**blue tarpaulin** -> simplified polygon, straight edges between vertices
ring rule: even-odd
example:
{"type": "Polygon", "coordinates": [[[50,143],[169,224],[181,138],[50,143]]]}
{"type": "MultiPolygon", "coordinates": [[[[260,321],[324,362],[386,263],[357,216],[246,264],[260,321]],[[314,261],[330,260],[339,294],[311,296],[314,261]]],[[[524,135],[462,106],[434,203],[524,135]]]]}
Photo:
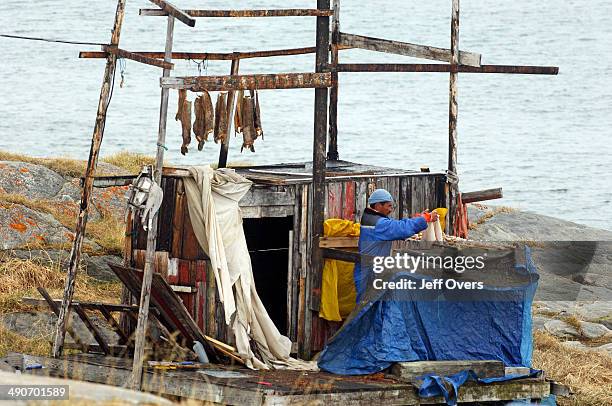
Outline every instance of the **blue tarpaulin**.
{"type": "MultiPolygon", "coordinates": [[[[475,296],[468,300],[453,290],[443,289],[427,297],[407,291],[371,289],[344,324],[320,354],[318,364],[321,369],[332,373],[348,375],[371,374],[387,368],[396,362],[427,360],[500,360],[507,366],[519,366],[530,367],[532,351],[531,320],[531,305],[537,286],[538,276],[528,246],[517,250],[521,255],[512,254],[510,265],[501,271],[521,277],[521,283],[492,286],[487,285],[475,296]]],[[[431,277],[408,272],[395,272],[390,275],[389,281],[408,279],[418,282],[431,277]]]]}

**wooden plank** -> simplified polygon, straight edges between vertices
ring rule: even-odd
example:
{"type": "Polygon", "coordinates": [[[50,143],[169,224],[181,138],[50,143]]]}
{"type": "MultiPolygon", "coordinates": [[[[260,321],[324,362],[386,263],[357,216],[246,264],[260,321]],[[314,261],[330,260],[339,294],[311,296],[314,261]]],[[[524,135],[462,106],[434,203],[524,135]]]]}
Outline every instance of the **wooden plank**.
{"type": "Polygon", "coordinates": [[[348,262],[359,263],[362,257],[358,252],[347,251],[334,248],[321,248],[322,254],[323,257],[329,259],[334,259],[348,262]]]}
{"type": "MultiPolygon", "coordinates": [[[[269,17],[306,17],[310,16],[319,17],[327,17],[333,15],[333,10],[313,9],[265,9],[243,10],[214,10],[192,9],[187,9],[183,11],[191,17],[198,18],[221,18],[225,17],[240,18],[269,17]]],[[[144,16],[162,16],[167,15],[167,11],[155,9],[140,9],[139,15],[144,16]]]]}
{"type": "MultiPolygon", "coordinates": [[[[72,304],[78,304],[82,308],[88,310],[98,310],[102,307],[106,307],[109,311],[130,312],[138,312],[138,306],[108,303],[94,302],[73,300],[72,304]]],[[[48,300],[43,300],[36,298],[26,296],[21,299],[22,303],[29,306],[40,308],[47,308],[49,304],[48,300]]],[[[55,309],[59,310],[59,306],[62,302],[61,299],[51,299],[56,307],[51,309],[55,312],[55,309]]]]}
{"type": "Polygon", "coordinates": [[[309,191],[310,185],[306,184],[301,187],[300,219],[299,234],[300,269],[299,276],[298,317],[297,319],[298,323],[297,332],[298,352],[302,358],[306,352],[304,343],[305,339],[306,313],[306,282],[309,256],[308,249],[308,227],[309,207],[308,203],[309,199],[309,191]]]}
{"type": "Polygon", "coordinates": [[[469,203],[490,200],[496,199],[503,198],[503,192],[501,186],[500,188],[496,188],[477,191],[471,192],[462,192],[461,195],[462,201],[464,204],[469,203]]]}
{"type": "Polygon", "coordinates": [[[334,218],[338,219],[342,218],[342,188],[343,184],[340,182],[327,183],[327,213],[325,218],[334,218]]]}
{"type": "Polygon", "coordinates": [[[116,47],[117,46],[102,45],[103,52],[113,54],[118,58],[124,58],[128,59],[145,64],[153,66],[160,67],[164,69],[170,70],[174,69],[174,64],[157,59],[147,57],[116,47]]]}
{"type": "Polygon", "coordinates": [[[216,297],[217,293],[216,282],[214,274],[212,270],[210,262],[206,264],[211,271],[206,273],[206,301],[205,305],[206,321],[206,327],[205,331],[208,336],[217,337],[217,331],[216,314],[217,304],[216,297]]]}
{"type": "Polygon", "coordinates": [[[181,77],[161,78],[160,83],[162,88],[185,89],[196,92],[205,91],[253,90],[276,89],[314,88],[323,89],[331,86],[331,73],[316,72],[318,73],[292,73],[245,75],[205,76],[181,77]]]}
{"type": "Polygon", "coordinates": [[[399,203],[400,207],[399,209],[401,213],[400,218],[410,218],[412,215],[412,204],[411,187],[412,177],[401,177],[400,184],[400,194],[399,203]]]}
{"type": "MultiPolygon", "coordinates": [[[[227,96],[227,101],[226,112],[228,119],[228,123],[224,140],[220,148],[220,151],[218,163],[218,168],[225,168],[227,164],[227,161],[231,131],[234,120],[234,106],[235,90],[229,90],[227,96]]],[[[238,76],[239,66],[240,59],[233,59],[231,65],[230,75],[234,76],[238,76]]]]}
{"type": "MultiPolygon", "coordinates": [[[[445,62],[451,61],[451,50],[429,46],[421,45],[358,35],[343,33],[339,34],[340,44],[354,48],[362,49],[408,56],[445,62]]],[[[459,56],[460,60],[460,64],[470,66],[477,67],[481,66],[481,55],[476,53],[460,51],[459,56]]]]}
{"type": "MultiPolygon", "coordinates": [[[[141,389],[142,365],[144,361],[144,351],[148,322],[151,287],[157,242],[158,218],[158,213],[154,213],[150,227],[147,233],[147,244],[144,271],[140,296],[138,321],[135,333],[135,342],[133,368],[129,386],[135,389],[141,389]]],[[[156,184],[161,185],[163,163],[166,133],[167,116],[168,110],[169,89],[162,88],[161,96],[156,159],[153,169],[153,179],[156,184]]],[[[172,5],[162,0],[149,0],[165,9],[172,15],[167,18],[167,25],[165,51],[165,62],[170,61],[172,51],[174,27],[174,16],[182,14],[174,9],[172,5]]],[[[163,77],[168,77],[170,73],[168,69],[163,69],[163,77]]]]}
{"type": "Polygon", "coordinates": [[[160,7],[164,14],[161,15],[168,15],[172,16],[180,21],[185,24],[191,27],[194,27],[196,22],[191,16],[169,2],[164,0],[148,0],[160,7]]]}
{"type": "MultiPolygon", "coordinates": [[[[99,100],[88,160],[81,195],[81,199],[73,243],[71,251],[62,303],[58,316],[55,331],[55,338],[52,351],[53,357],[58,357],[62,354],[67,322],[67,316],[74,293],[75,283],[78,270],[89,211],[89,206],[91,198],[96,167],[105,127],[107,109],[110,102],[110,92],[116,66],[117,56],[110,54],[107,58],[99,100]]],[[[114,26],[112,31],[110,44],[118,47],[124,17],[126,0],[118,0],[115,16],[114,26]]]]}
{"type": "Polygon", "coordinates": [[[399,362],[393,365],[390,372],[394,375],[412,382],[418,377],[431,374],[441,376],[449,376],[464,370],[473,370],[480,378],[501,377],[505,376],[505,370],[503,362],[496,360],[483,360],[479,361],[469,360],[457,360],[453,361],[427,361],[399,362]]]}
{"type": "Polygon", "coordinates": [[[342,218],[351,221],[355,221],[355,181],[349,181],[347,182],[343,182],[343,192],[342,199],[343,203],[342,212],[342,218]]]}
{"type": "Polygon", "coordinates": [[[367,188],[368,182],[364,180],[360,180],[355,183],[356,187],[355,188],[355,221],[360,222],[363,214],[367,205],[367,188]]]}
{"type": "Polygon", "coordinates": [[[387,180],[387,184],[386,189],[392,196],[394,200],[394,209],[390,216],[391,217],[396,219],[401,218],[401,213],[399,208],[400,190],[400,182],[399,177],[388,177],[387,180]]]}
{"type": "Polygon", "coordinates": [[[413,72],[446,73],[455,71],[459,73],[488,73],[511,74],[528,74],[557,75],[559,71],[559,67],[543,66],[525,66],[503,65],[482,65],[479,67],[472,67],[464,65],[460,65],[454,66],[450,64],[413,64],[409,63],[401,64],[386,64],[365,63],[361,64],[337,64],[337,72],[413,72]]]}
{"type": "Polygon", "coordinates": [[[320,239],[319,246],[321,248],[357,248],[358,246],[359,237],[323,237],[320,239]]]}
{"type": "Polygon", "coordinates": [[[186,201],[183,179],[177,179],[176,184],[175,198],[174,213],[172,223],[172,242],[170,252],[172,258],[182,258],[182,240],[183,230],[187,208],[186,207],[186,201]]]}
{"type": "MultiPolygon", "coordinates": [[[[452,69],[449,78],[449,96],[448,153],[448,172],[452,175],[457,175],[457,130],[458,108],[457,94],[458,90],[457,82],[458,80],[458,74],[452,69]]],[[[451,29],[451,54],[450,64],[453,69],[458,65],[459,41],[459,0],[452,0],[451,29]]],[[[447,216],[446,229],[447,234],[452,234],[455,219],[456,201],[459,191],[458,182],[454,182],[449,185],[449,204],[448,202],[449,211],[447,216]]]]}

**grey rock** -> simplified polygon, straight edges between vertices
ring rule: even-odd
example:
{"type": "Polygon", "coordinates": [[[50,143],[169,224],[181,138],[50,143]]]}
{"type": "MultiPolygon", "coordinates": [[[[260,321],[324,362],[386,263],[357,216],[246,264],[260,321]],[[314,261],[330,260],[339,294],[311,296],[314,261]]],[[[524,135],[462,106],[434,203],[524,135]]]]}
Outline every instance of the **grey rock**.
{"type": "Polygon", "coordinates": [[[551,320],[550,318],[539,315],[534,315],[532,319],[532,330],[533,332],[538,331],[546,331],[545,326],[546,323],[551,320]]]}
{"type": "Polygon", "coordinates": [[[595,339],[612,335],[612,331],[603,325],[602,324],[587,322],[581,322],[582,335],[587,338],[591,339],[595,339]]]}
{"type": "Polygon", "coordinates": [[[86,265],[86,273],[90,276],[98,280],[107,282],[112,281],[118,281],[117,277],[108,265],[109,262],[114,264],[121,265],[122,263],[122,258],[117,256],[105,255],[100,256],[90,256],[84,261],[86,265]]]}
{"type": "Polygon", "coordinates": [[[608,354],[612,356],[612,343],[608,343],[595,348],[598,351],[604,351],[608,353],[608,354]]]}
{"type": "Polygon", "coordinates": [[[12,205],[5,208],[0,207],[0,249],[11,249],[19,247],[29,243],[46,243],[55,244],[70,243],[71,231],[58,222],[52,215],[36,211],[21,205],[12,205]]]}
{"type": "Polygon", "coordinates": [[[587,351],[591,350],[591,347],[589,347],[579,341],[565,341],[561,344],[572,349],[576,349],[580,350],[587,351]]]}
{"type": "Polygon", "coordinates": [[[545,330],[551,334],[557,337],[563,338],[567,338],[580,337],[580,333],[572,326],[565,322],[561,320],[551,320],[546,322],[544,326],[545,330]]]}
{"type": "Polygon", "coordinates": [[[7,193],[13,193],[21,195],[31,199],[48,198],[54,197],[61,188],[64,183],[63,177],[51,170],[43,166],[22,162],[0,161],[0,169],[3,173],[0,177],[0,191],[7,193]]]}

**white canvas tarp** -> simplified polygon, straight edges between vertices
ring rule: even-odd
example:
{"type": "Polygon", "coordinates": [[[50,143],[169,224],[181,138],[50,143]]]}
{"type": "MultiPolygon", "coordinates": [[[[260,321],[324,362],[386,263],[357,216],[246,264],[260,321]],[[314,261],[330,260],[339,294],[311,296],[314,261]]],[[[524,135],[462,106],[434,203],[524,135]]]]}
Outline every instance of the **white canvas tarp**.
{"type": "Polygon", "coordinates": [[[242,219],[238,203],[251,187],[252,182],[237,174],[234,170],[225,168],[214,170],[208,166],[189,167],[192,178],[186,178],[184,182],[187,197],[190,220],[199,243],[210,259],[220,298],[223,303],[226,324],[230,325],[235,337],[237,351],[248,367],[259,369],[279,368],[316,369],[316,363],[297,360],[290,357],[291,341],[280,333],[270,318],[257,293],[254,282],[250,258],[242,225],[242,219]],[[250,342],[252,338],[262,359],[257,358],[251,349],[250,342]]]}

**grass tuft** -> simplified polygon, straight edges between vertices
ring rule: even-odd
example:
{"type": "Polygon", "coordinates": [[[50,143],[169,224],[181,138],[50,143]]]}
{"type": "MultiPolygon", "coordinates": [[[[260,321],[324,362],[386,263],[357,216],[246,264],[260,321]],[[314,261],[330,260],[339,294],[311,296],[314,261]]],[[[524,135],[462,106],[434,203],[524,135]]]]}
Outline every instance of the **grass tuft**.
{"type": "Polygon", "coordinates": [[[604,352],[588,351],[570,348],[563,345],[556,337],[544,332],[534,332],[534,343],[533,364],[534,368],[546,370],[547,377],[570,387],[574,394],[571,398],[557,397],[560,406],[589,406],[612,405],[612,356],[604,352]]]}
{"type": "Polygon", "coordinates": [[[128,171],[133,174],[138,174],[141,170],[144,165],[151,165],[155,163],[155,157],[142,154],[127,152],[129,151],[121,151],[121,152],[111,155],[107,157],[101,158],[102,161],[124,169],[128,171]]]}

